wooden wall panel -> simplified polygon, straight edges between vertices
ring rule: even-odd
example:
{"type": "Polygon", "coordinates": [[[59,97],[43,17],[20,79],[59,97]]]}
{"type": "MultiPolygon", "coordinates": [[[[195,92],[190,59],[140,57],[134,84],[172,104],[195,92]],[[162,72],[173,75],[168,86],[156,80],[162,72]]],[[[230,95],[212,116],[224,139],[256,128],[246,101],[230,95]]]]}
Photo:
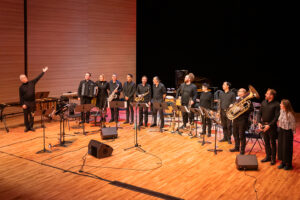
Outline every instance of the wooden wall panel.
{"type": "Polygon", "coordinates": [[[24,7],[23,0],[1,0],[0,3],[0,71],[0,103],[5,102],[18,101],[18,89],[20,85],[19,76],[20,74],[24,73],[24,7]]]}
{"type": "Polygon", "coordinates": [[[50,96],[58,96],[67,91],[74,91],[77,86],[78,82],[82,77],[81,73],[87,66],[87,0],[66,0],[62,1],[58,0],[44,1],[36,0],[28,1],[28,68],[29,76],[32,78],[36,76],[41,72],[43,65],[49,65],[49,70],[45,76],[40,81],[37,85],[36,91],[50,91],[50,96]]]}
{"type": "Polygon", "coordinates": [[[136,27],[136,4],[135,0],[126,1],[118,0],[70,0],[62,1],[56,0],[48,1],[30,0],[28,6],[28,56],[29,76],[33,77],[39,74],[43,65],[49,65],[49,71],[37,86],[37,91],[51,91],[50,96],[58,96],[67,91],[76,91],[80,80],[84,78],[85,71],[91,72],[93,81],[97,79],[100,73],[105,73],[108,79],[112,73],[117,73],[123,83],[126,79],[125,75],[128,73],[136,74],[136,27]]]}

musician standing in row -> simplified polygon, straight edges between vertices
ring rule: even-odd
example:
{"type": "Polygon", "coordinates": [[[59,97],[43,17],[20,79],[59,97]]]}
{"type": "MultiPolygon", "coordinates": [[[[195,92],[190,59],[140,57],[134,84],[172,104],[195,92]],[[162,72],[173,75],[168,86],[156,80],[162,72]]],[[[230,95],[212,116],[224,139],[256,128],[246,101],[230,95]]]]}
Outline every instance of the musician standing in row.
{"type": "Polygon", "coordinates": [[[129,124],[127,123],[133,124],[134,120],[134,112],[133,107],[131,103],[132,103],[134,99],[134,95],[136,90],[136,85],[133,81],[133,75],[131,74],[127,74],[127,82],[124,83],[123,90],[124,97],[127,103],[126,112],[126,122],[125,120],[124,124],[129,124]],[[130,117],[130,122],[129,120],[130,117]]]}
{"type": "Polygon", "coordinates": [[[19,87],[19,91],[20,105],[22,106],[24,114],[24,123],[26,127],[24,131],[24,132],[28,132],[29,130],[34,131],[35,131],[33,127],[34,123],[35,100],[35,85],[40,79],[48,69],[48,67],[44,67],[41,74],[33,80],[29,81],[28,80],[27,76],[23,74],[21,75],[20,76],[20,80],[23,84],[19,87]]]}
{"type": "MultiPolygon", "coordinates": [[[[230,152],[239,152],[239,150],[241,155],[243,155],[245,152],[246,141],[245,132],[247,128],[249,117],[250,112],[253,110],[252,105],[251,103],[251,107],[245,112],[233,120],[233,134],[235,143],[235,147],[231,149],[230,148],[230,152]]],[[[244,99],[246,96],[246,91],[244,88],[240,88],[238,91],[238,98],[235,103],[237,103],[244,99]]]]}
{"type": "MultiPolygon", "coordinates": [[[[117,75],[115,74],[112,75],[112,79],[109,83],[109,95],[110,95],[114,92],[115,92],[116,98],[111,101],[119,101],[121,90],[122,92],[122,83],[118,80],[117,79],[117,75]]],[[[113,108],[115,109],[110,109],[111,111],[111,118],[109,122],[118,122],[119,116],[119,109],[117,108],[113,108]]]]}
{"type": "MultiPolygon", "coordinates": [[[[157,75],[153,79],[153,90],[152,88],[153,94],[152,103],[159,102],[157,103],[162,103],[164,100],[166,96],[166,88],[163,83],[161,83],[157,75]]],[[[164,118],[163,109],[161,109],[157,110],[157,109],[153,107],[153,118],[154,120],[152,125],[151,123],[151,127],[153,127],[157,126],[157,113],[159,110],[159,113],[161,121],[160,128],[160,132],[163,132],[164,122],[164,118]]]]}
{"type": "MultiPolygon", "coordinates": [[[[144,100],[139,103],[146,103],[149,105],[150,105],[151,97],[151,88],[150,84],[147,83],[147,78],[148,77],[144,76],[142,78],[142,83],[138,84],[136,94],[138,96],[146,94],[144,97],[144,100]]],[[[141,106],[140,108],[139,106],[139,127],[143,126],[143,117],[144,119],[144,126],[147,127],[148,123],[148,108],[145,108],[141,106]]]]}
{"type": "Polygon", "coordinates": [[[274,165],[276,162],[276,140],[277,128],[277,124],[276,124],[280,114],[280,106],[279,102],[274,99],[276,95],[276,91],[273,89],[268,89],[265,95],[265,100],[261,103],[261,107],[259,111],[258,116],[259,127],[263,132],[263,136],[265,144],[265,148],[266,156],[261,162],[266,162],[271,161],[271,165],[274,165]]]}
{"type": "MultiPolygon", "coordinates": [[[[108,96],[109,84],[106,80],[105,82],[104,74],[102,74],[99,76],[99,80],[95,82],[96,85],[98,89],[97,98],[96,104],[99,109],[105,112],[106,112],[107,106],[107,100],[108,96]]],[[[105,121],[105,117],[104,119],[100,119],[103,121],[105,121]]]]}
{"type": "Polygon", "coordinates": [[[235,102],[236,98],[236,96],[234,92],[230,91],[231,83],[225,81],[222,86],[224,92],[220,93],[219,99],[220,98],[221,117],[221,121],[223,129],[223,139],[220,140],[220,142],[224,142],[228,141],[229,144],[231,144],[232,126],[231,121],[227,118],[226,113],[227,109],[235,102]]]}
{"type": "MultiPolygon", "coordinates": [[[[194,75],[191,73],[185,76],[184,84],[183,82],[178,89],[176,94],[176,98],[179,98],[177,97],[181,96],[181,105],[183,106],[192,107],[196,101],[197,95],[197,89],[196,85],[191,82],[194,80],[194,75]]],[[[183,122],[183,126],[180,128],[186,128],[186,125],[189,119],[190,123],[191,124],[192,124],[194,120],[194,116],[192,112],[188,113],[189,112],[182,112],[183,122]]]]}
{"type": "MultiPolygon", "coordinates": [[[[80,104],[91,104],[92,99],[94,95],[94,88],[95,84],[91,79],[90,81],[91,76],[91,73],[87,72],[85,75],[85,80],[82,80],[79,85],[78,90],[78,100],[80,100],[80,104]]],[[[82,111],[81,116],[81,123],[89,123],[90,111],[87,111],[85,116],[84,118],[84,114],[82,111]]]]}
{"type": "MultiPolygon", "coordinates": [[[[205,83],[202,86],[202,92],[200,95],[200,101],[199,105],[204,108],[212,110],[213,102],[213,98],[212,93],[208,91],[209,84],[205,83]]],[[[202,134],[207,134],[208,137],[212,136],[211,135],[211,128],[212,124],[211,123],[211,119],[204,115],[201,115],[202,119],[202,134]],[[206,132],[206,131],[208,127],[208,132],[206,132]]]]}

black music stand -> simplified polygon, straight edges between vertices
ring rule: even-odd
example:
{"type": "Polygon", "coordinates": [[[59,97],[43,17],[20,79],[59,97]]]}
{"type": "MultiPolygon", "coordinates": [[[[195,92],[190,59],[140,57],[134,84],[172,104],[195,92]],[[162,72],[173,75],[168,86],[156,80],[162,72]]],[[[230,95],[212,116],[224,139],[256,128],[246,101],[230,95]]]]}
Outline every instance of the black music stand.
{"type": "Polygon", "coordinates": [[[110,102],[109,103],[109,107],[110,109],[114,109],[115,110],[114,115],[114,120],[116,124],[116,129],[120,129],[118,128],[122,129],[123,128],[118,126],[118,121],[119,115],[118,117],[119,112],[118,114],[117,109],[122,108],[126,108],[127,106],[127,102],[125,101],[112,101],[110,102]]]}
{"type": "Polygon", "coordinates": [[[134,146],[129,147],[124,149],[124,151],[134,148],[138,148],[140,151],[145,152],[146,152],[145,150],[140,147],[142,146],[138,144],[138,130],[137,125],[138,127],[137,123],[138,125],[137,118],[138,118],[137,115],[137,107],[142,107],[148,109],[147,104],[147,103],[134,102],[130,103],[135,107],[135,123],[134,127],[135,125],[134,132],[135,130],[134,139],[134,146]]]}
{"type": "MultiPolygon", "coordinates": [[[[153,102],[153,107],[157,110],[163,110],[168,109],[168,105],[167,102],[153,102]]],[[[164,131],[163,128],[160,128],[160,132],[163,132],[164,131]]],[[[162,117],[163,117],[165,116],[160,116],[160,121],[162,117]]]]}
{"type": "MultiPolygon", "coordinates": [[[[82,104],[80,105],[76,105],[75,110],[75,112],[79,112],[83,113],[83,121],[82,123],[83,133],[85,136],[88,132],[85,131],[85,123],[86,113],[90,111],[94,106],[91,104],[82,104]]],[[[80,132],[76,132],[77,134],[80,132]]]]}
{"type": "Polygon", "coordinates": [[[44,121],[44,115],[48,115],[47,114],[52,112],[54,109],[55,108],[51,108],[47,110],[41,110],[43,109],[35,111],[34,115],[36,116],[40,115],[41,117],[41,126],[43,129],[43,149],[35,153],[38,153],[36,154],[45,153],[52,153],[52,152],[46,149],[45,144],[45,127],[46,129],[44,121]]]}
{"type": "Polygon", "coordinates": [[[179,115],[180,108],[179,107],[181,106],[176,105],[172,105],[173,110],[175,114],[176,117],[176,111],[178,113],[177,116],[177,128],[175,132],[173,133],[176,133],[180,135],[182,135],[182,131],[181,133],[179,129],[180,123],[180,113],[179,115]]]}
{"type": "MultiPolygon", "coordinates": [[[[205,117],[205,110],[204,112],[200,106],[199,108],[197,108],[195,109],[196,113],[195,113],[197,117],[197,121],[198,120],[198,116],[201,116],[199,115],[203,116],[204,115],[205,117]]],[[[202,146],[206,144],[211,144],[211,142],[209,141],[205,141],[205,134],[203,134],[203,121],[202,124],[202,142],[201,140],[197,142],[202,143],[202,146]]]]}
{"type": "MultiPolygon", "coordinates": [[[[221,152],[224,150],[220,149],[217,149],[217,144],[216,146],[217,141],[217,137],[218,129],[219,125],[218,124],[215,120],[214,118],[209,117],[209,115],[207,115],[212,121],[212,122],[214,126],[215,132],[215,136],[214,149],[208,149],[208,151],[213,152],[216,154],[218,153],[216,152],[221,152]]],[[[207,112],[206,109],[205,112],[207,112]]]]}

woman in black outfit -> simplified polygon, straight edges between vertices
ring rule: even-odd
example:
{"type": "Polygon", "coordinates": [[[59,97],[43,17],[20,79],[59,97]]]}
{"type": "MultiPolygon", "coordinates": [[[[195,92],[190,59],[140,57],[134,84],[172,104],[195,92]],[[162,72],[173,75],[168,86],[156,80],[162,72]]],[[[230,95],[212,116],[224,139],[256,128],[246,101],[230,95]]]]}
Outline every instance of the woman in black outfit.
{"type": "MultiPolygon", "coordinates": [[[[105,81],[104,74],[102,74],[99,76],[99,80],[95,82],[95,83],[98,88],[97,99],[96,104],[99,109],[105,112],[106,112],[107,104],[108,93],[109,85],[107,81],[105,81]]],[[[105,118],[102,120],[105,121],[105,118]]]]}
{"type": "Polygon", "coordinates": [[[291,170],[292,168],[293,146],[293,137],[296,131],[296,126],[295,115],[293,109],[289,100],[285,99],[284,98],[281,102],[280,106],[281,110],[280,111],[280,115],[278,121],[278,159],[282,161],[282,163],[277,167],[280,169],[284,168],[286,170],[291,170]]]}

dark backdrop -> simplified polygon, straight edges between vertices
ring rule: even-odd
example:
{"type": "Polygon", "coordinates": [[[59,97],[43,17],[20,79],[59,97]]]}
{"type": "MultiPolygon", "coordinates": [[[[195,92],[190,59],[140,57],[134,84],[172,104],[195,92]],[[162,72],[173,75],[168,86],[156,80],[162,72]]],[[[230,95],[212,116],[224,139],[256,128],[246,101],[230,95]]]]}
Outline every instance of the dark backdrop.
{"type": "Polygon", "coordinates": [[[263,97],[267,88],[275,88],[278,93],[278,99],[289,98],[295,109],[299,112],[300,108],[297,104],[296,92],[298,84],[298,75],[296,69],[300,64],[293,59],[296,55],[293,49],[295,42],[293,38],[294,23],[293,13],[291,9],[292,5],[284,5],[273,2],[251,1],[195,1],[149,0],[145,1],[137,0],[137,77],[139,81],[142,75],[147,75],[152,79],[153,75],[158,75],[167,87],[174,87],[175,83],[174,73],[175,69],[186,69],[200,76],[207,77],[212,81],[212,85],[221,88],[221,84],[225,80],[232,82],[234,88],[246,87],[251,83],[263,97]]]}

